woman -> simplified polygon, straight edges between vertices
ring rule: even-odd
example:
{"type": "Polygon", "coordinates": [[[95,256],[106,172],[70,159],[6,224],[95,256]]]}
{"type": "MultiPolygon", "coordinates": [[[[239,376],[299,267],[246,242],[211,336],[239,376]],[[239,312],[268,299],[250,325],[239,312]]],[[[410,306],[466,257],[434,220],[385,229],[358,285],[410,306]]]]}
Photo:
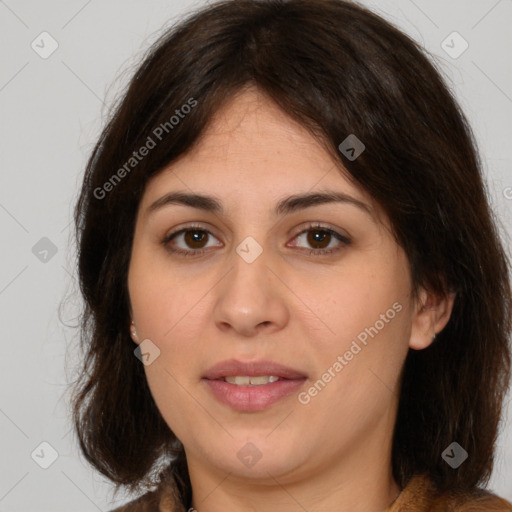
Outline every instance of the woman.
{"type": "Polygon", "coordinates": [[[101,136],[90,159],[76,213],[81,288],[86,302],[82,337],[87,354],[74,401],[75,424],[85,458],[118,486],[145,493],[119,511],[320,510],[350,511],[512,510],[512,505],[482,489],[490,475],[502,402],[510,377],[511,296],[507,262],[487,200],[469,127],[441,78],[413,41],[376,15],[343,0],[228,0],[205,8],[170,31],[151,49],[101,136]]]}

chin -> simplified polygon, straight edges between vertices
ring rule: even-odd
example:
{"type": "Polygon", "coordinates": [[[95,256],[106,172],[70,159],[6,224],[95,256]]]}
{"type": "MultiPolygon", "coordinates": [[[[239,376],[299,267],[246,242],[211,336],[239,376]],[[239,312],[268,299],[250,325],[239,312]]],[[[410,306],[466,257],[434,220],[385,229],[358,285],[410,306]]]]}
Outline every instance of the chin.
{"type": "Polygon", "coordinates": [[[259,436],[255,435],[232,439],[227,446],[218,446],[209,451],[208,456],[211,465],[226,473],[231,473],[231,477],[239,477],[245,479],[252,479],[261,484],[267,482],[275,486],[275,479],[281,480],[292,474],[296,474],[303,467],[308,458],[304,455],[304,447],[300,448],[305,460],[299,460],[298,456],[297,443],[283,444],[280,439],[273,443],[268,436],[268,431],[259,436]]]}

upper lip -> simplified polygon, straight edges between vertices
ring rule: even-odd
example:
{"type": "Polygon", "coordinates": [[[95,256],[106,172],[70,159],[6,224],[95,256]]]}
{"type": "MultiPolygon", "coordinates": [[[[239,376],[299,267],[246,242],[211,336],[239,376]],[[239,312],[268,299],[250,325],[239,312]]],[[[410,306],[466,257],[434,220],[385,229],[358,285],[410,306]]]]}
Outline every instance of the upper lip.
{"type": "Polygon", "coordinates": [[[233,359],[219,362],[207,370],[203,378],[211,380],[219,379],[231,376],[274,376],[286,379],[303,379],[307,377],[304,373],[286,366],[270,361],[262,360],[258,361],[244,362],[233,359]]]}

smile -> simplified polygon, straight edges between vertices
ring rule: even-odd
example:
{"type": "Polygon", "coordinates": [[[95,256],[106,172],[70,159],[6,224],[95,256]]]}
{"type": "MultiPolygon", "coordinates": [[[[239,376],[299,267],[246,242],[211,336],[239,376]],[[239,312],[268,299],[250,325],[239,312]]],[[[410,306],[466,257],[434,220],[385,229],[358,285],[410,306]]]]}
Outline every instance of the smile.
{"type": "Polygon", "coordinates": [[[284,401],[292,395],[295,396],[303,387],[308,379],[307,374],[303,371],[270,360],[242,361],[232,359],[220,362],[209,368],[203,375],[201,380],[205,385],[208,393],[220,403],[234,410],[242,412],[262,411],[279,402],[284,401]]]}
{"type": "Polygon", "coordinates": [[[276,376],[227,376],[224,380],[229,383],[239,386],[260,386],[279,381],[281,379],[276,376]]]}

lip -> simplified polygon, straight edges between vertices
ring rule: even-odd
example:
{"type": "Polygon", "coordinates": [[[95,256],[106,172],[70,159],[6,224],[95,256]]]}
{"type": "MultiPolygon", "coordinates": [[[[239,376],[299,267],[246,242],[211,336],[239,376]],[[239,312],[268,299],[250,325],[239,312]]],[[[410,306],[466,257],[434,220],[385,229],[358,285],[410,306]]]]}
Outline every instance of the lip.
{"type": "Polygon", "coordinates": [[[229,376],[250,376],[273,375],[285,379],[302,379],[308,376],[304,373],[283,365],[270,361],[265,360],[246,362],[242,362],[235,359],[231,359],[217,363],[206,372],[203,378],[211,380],[215,380],[229,376]]]}
{"type": "Polygon", "coordinates": [[[297,392],[304,384],[308,376],[304,373],[286,366],[270,361],[263,361],[243,362],[233,359],[218,363],[209,369],[201,379],[218,401],[238,411],[261,411],[297,392]],[[260,376],[263,375],[276,376],[283,380],[259,386],[240,386],[229,383],[222,379],[228,376],[260,376]]]}

